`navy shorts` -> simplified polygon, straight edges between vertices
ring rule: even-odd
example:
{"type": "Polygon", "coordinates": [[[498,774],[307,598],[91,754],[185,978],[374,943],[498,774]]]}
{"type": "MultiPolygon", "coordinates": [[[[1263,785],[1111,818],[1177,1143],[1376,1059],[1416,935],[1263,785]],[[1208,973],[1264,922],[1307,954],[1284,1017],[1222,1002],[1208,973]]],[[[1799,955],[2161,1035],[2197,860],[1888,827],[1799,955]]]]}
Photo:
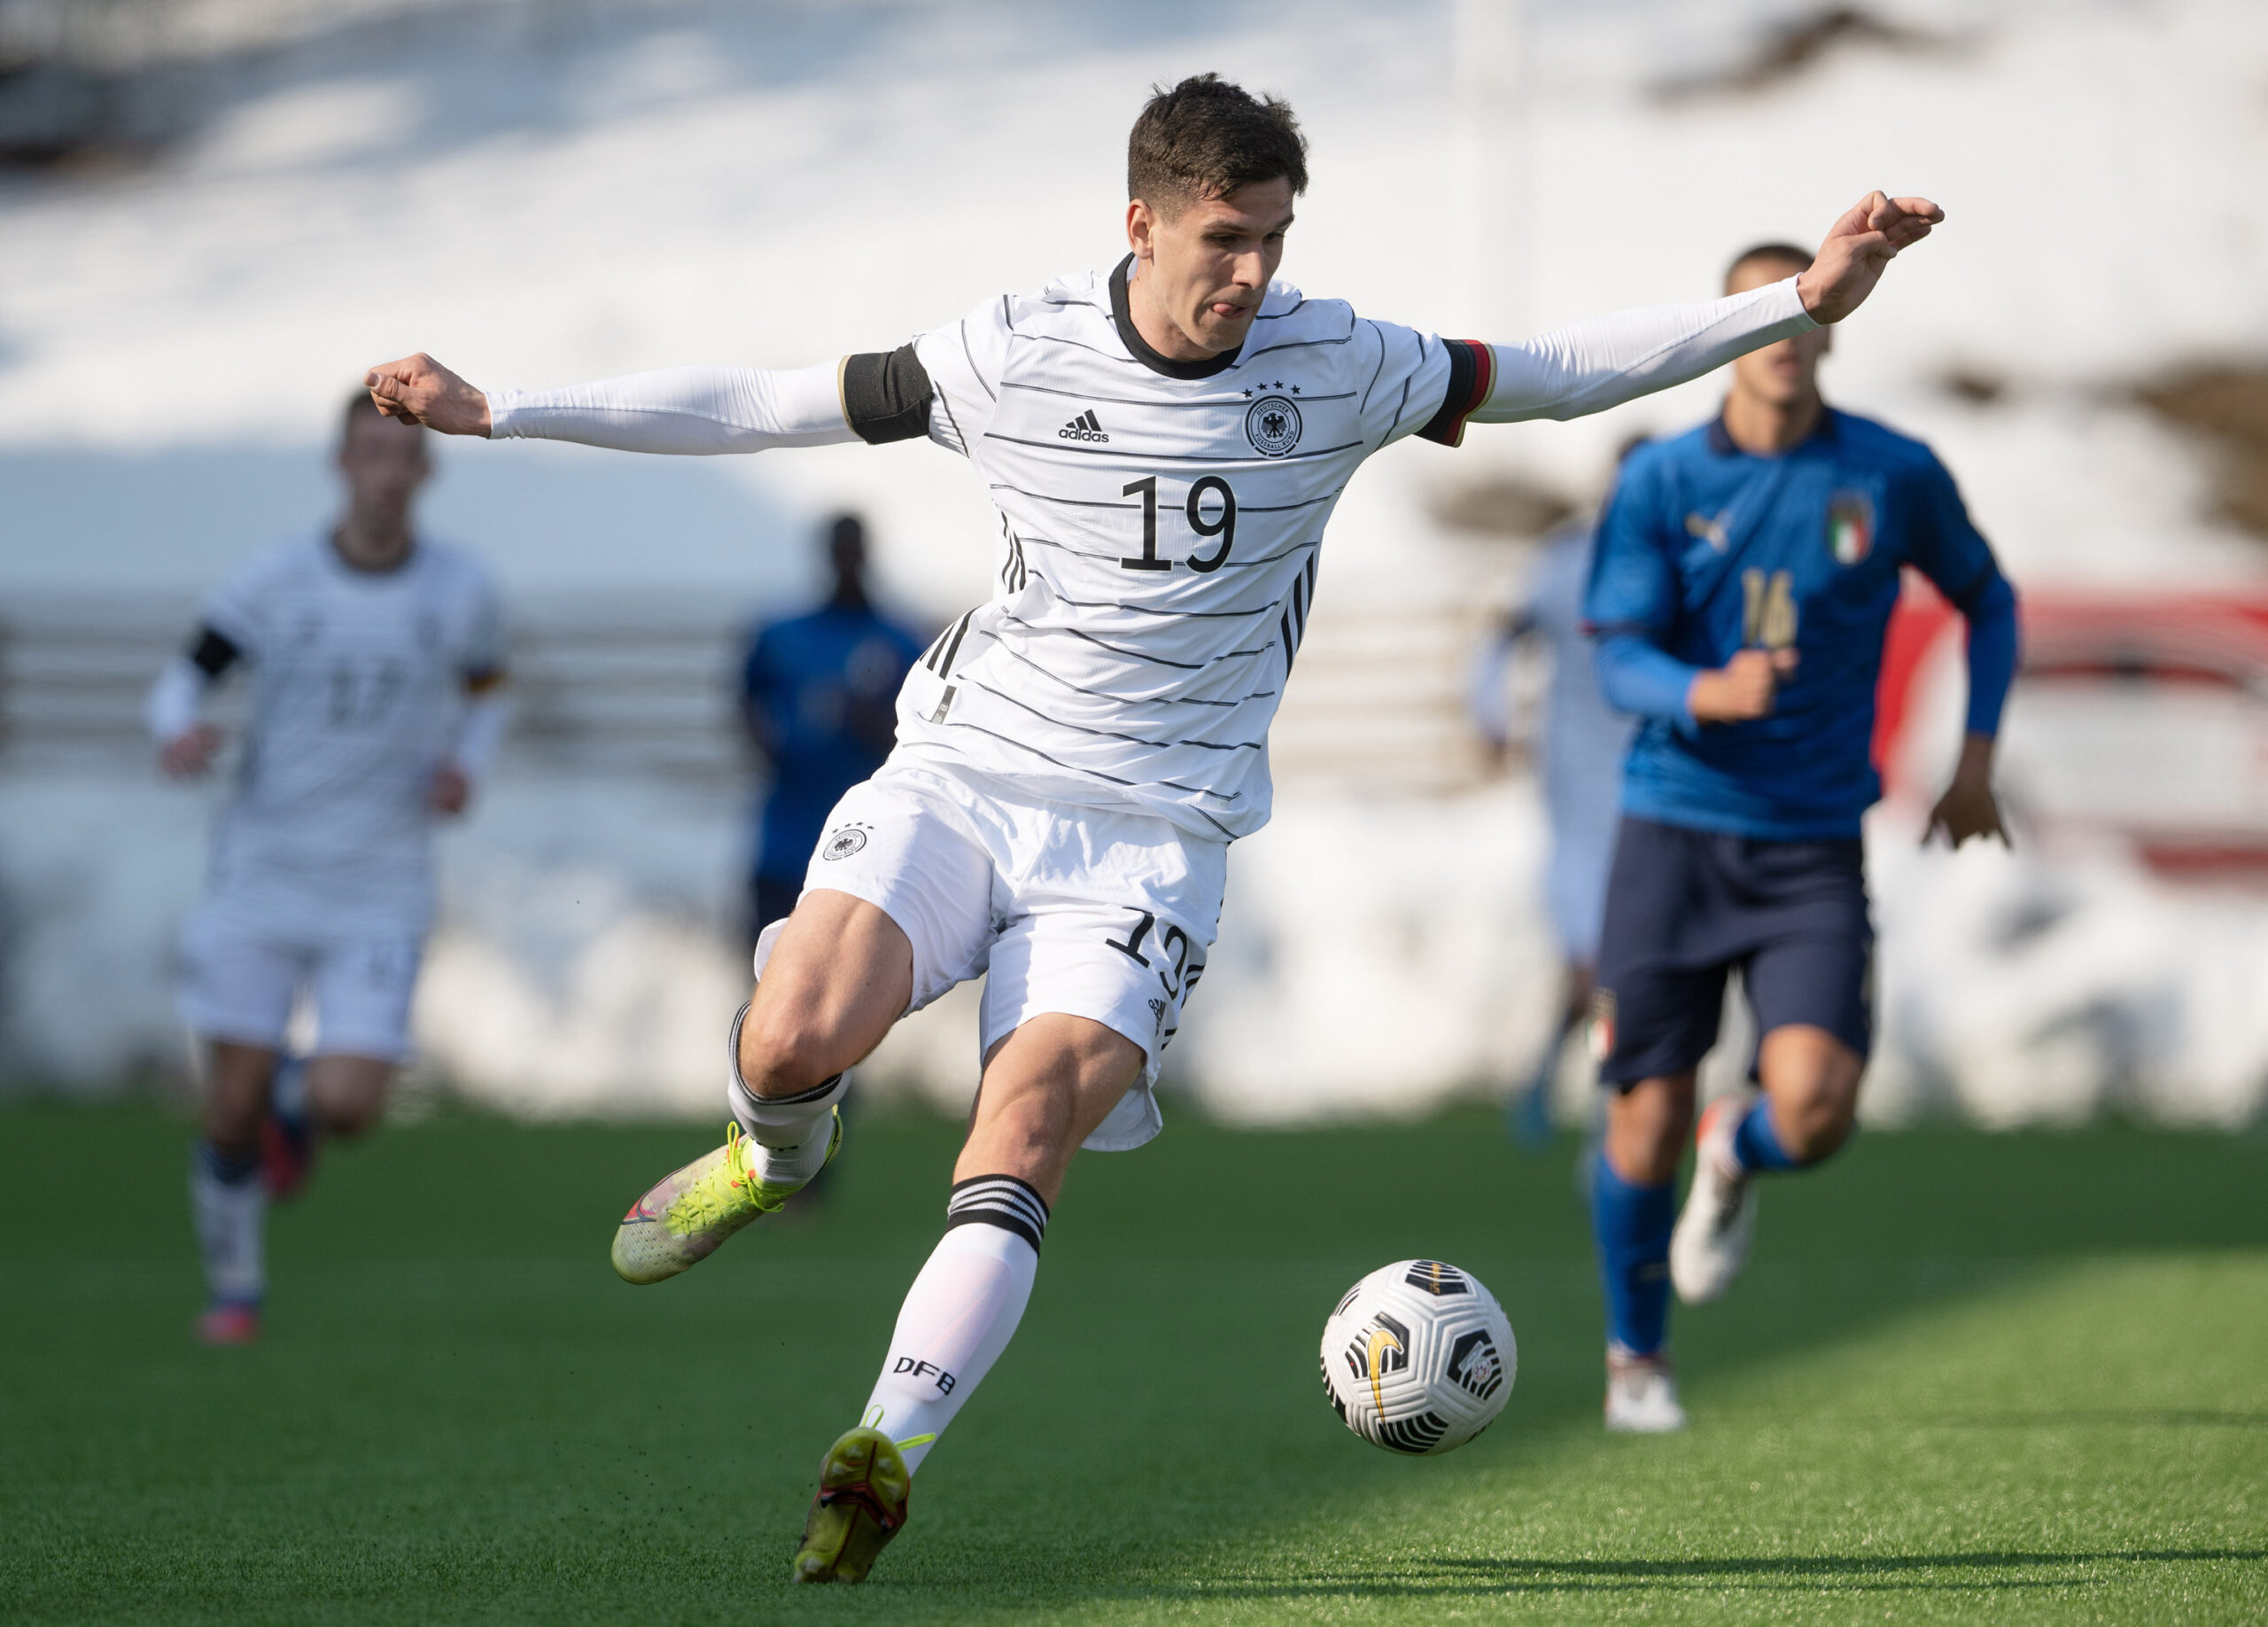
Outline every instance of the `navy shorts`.
{"type": "Polygon", "coordinates": [[[1864,1058],[1872,1045],[1872,934],[1860,840],[1777,841],[1697,829],[1624,816],[1608,883],[1594,1006],[1594,1035],[1602,1083],[1621,1090],[1644,1078],[1683,1072],[1697,1066],[1717,1039],[1727,972],[1738,968],[1759,1037],[1775,1027],[1802,1024],[1826,1029],[1864,1058]]]}

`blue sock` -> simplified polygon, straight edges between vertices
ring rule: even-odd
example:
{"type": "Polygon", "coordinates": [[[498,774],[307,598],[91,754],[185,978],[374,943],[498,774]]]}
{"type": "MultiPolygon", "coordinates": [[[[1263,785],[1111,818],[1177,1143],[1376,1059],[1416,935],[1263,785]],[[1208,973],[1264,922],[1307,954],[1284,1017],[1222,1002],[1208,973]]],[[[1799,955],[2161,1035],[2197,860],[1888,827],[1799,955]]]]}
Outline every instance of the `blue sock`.
{"type": "Polygon", "coordinates": [[[1627,1182],[1615,1172],[1601,1149],[1593,1172],[1592,1216],[1606,1302],[1609,1340],[1625,1353],[1641,1356],[1658,1354],[1665,1343],[1670,1286],[1667,1257],[1676,1210],[1674,1183],[1648,1187],[1627,1182]]]}
{"type": "Polygon", "coordinates": [[[312,1131],[306,1083],[307,1061],[302,1057],[287,1054],[278,1059],[270,1094],[270,1109],[288,1137],[304,1144],[312,1131]]]}
{"type": "Polygon", "coordinates": [[[1750,1109],[1736,1128],[1733,1142],[1734,1157],[1747,1172],[1783,1172],[1806,1167],[1785,1149],[1773,1127],[1768,1099],[1759,1099],[1750,1109]]]}

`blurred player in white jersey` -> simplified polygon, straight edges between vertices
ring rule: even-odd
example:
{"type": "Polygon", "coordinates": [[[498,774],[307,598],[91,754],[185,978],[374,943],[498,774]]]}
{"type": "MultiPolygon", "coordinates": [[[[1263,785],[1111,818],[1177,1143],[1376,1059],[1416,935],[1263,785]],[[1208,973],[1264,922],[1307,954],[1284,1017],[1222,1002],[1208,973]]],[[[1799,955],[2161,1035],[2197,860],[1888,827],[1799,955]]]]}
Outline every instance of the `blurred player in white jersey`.
{"type": "MultiPolygon", "coordinates": [[[[1113,270],[1065,275],[1036,294],[999,297],[900,347],[788,371],[687,368],[546,392],[485,393],[423,354],[372,369],[366,380],[384,409],[455,434],[548,438],[667,454],[927,438],[969,460],[1003,518],[994,594],[942,633],[905,681],[893,757],[834,810],[793,914],[758,944],[758,984],[731,1041],[726,1144],[657,1183],[624,1218],[613,1257],[626,1279],[651,1282],[689,1267],[816,1175],[838,1145],[844,1076],[905,1012],[983,973],[982,1081],[938,1247],[909,1292],[863,1420],[828,1451],[790,1572],[800,1581],[858,1581],[905,1521],[912,1474],[1007,1344],[1032,1289],[1042,1238],[1074,1152],[1138,1147],[1161,1125],[1150,1086],[1216,931],[1229,842],[1265,824],[1270,802],[1265,736],[1309,619],[1324,520],[1363,460],[1410,434],[1456,446],[1467,423],[1580,416],[1695,376],[1734,355],[1855,309],[1891,256],[1942,217],[1927,201],[1871,197],[1837,222],[1813,269],[1767,291],[1592,322],[1518,346],[1443,339],[1304,295],[1275,277],[1307,165],[1292,110],[1208,74],[1153,95],[1129,140],[1128,253],[1113,270]]],[[[1421,246],[1419,261],[1448,224],[1402,207],[1393,226],[1421,246]]]]}
{"type": "Polygon", "coordinates": [[[417,538],[410,527],[411,502],[430,471],[424,430],[384,417],[361,394],[346,413],[337,459],[349,500],[337,525],[262,549],[233,570],[206,598],[188,650],[166,667],[149,695],[148,717],[165,771],[178,778],[206,773],[222,741],[200,712],[206,689],[240,664],[251,670],[254,701],[235,793],[218,823],[206,892],[183,931],[182,1010],[207,1048],[206,1101],[190,1178],[193,1212],[211,1297],[198,1332],[210,1343],[243,1343],[258,1336],[263,1295],[266,1203],[299,1185],[318,1134],[355,1135],[375,1121],[394,1070],[407,1055],[409,1003],[434,902],[429,836],[435,819],[461,813],[501,739],[504,655],[499,600],[485,570],[470,555],[417,538]],[[312,1001],[317,1031],[312,1057],[286,1056],[286,1024],[302,994],[312,1001]]]}

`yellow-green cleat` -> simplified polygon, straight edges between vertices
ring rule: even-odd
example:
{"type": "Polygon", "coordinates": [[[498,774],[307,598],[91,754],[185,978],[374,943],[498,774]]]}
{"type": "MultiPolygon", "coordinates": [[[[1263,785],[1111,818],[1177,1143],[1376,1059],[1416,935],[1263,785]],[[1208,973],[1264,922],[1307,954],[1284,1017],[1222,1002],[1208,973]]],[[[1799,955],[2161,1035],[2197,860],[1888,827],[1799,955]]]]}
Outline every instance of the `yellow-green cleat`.
{"type": "Polygon", "coordinates": [[[862,1427],[849,1430],[832,1445],[823,1463],[819,1486],[808,1512],[802,1543],[792,1561],[791,1580],[796,1583],[858,1582],[865,1577],[883,1547],[905,1526],[912,1478],[895,1444],[879,1430],[862,1427]]]}
{"type": "MultiPolygon", "coordinates": [[[[736,1123],[728,1125],[725,1145],[674,1172],[650,1188],[623,1218],[611,1246],[611,1261],[619,1276],[634,1285],[656,1282],[681,1273],[708,1257],[735,1232],[762,1215],[777,1211],[804,1184],[776,1185],[759,1179],[749,1164],[753,1148],[736,1123]]],[[[839,1111],[832,1117],[826,1162],[831,1163],[841,1144],[843,1132],[839,1111]]]]}

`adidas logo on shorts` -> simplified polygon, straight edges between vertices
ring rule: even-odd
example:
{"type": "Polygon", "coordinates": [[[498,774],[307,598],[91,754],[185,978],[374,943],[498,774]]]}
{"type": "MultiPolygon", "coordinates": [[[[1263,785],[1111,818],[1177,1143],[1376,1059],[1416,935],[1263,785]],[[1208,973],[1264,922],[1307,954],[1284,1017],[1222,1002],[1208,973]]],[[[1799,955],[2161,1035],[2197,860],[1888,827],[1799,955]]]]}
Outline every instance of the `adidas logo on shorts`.
{"type": "Polygon", "coordinates": [[[1111,439],[1103,432],[1093,410],[1090,409],[1069,422],[1059,431],[1059,438],[1067,440],[1107,442],[1111,439]]]}

